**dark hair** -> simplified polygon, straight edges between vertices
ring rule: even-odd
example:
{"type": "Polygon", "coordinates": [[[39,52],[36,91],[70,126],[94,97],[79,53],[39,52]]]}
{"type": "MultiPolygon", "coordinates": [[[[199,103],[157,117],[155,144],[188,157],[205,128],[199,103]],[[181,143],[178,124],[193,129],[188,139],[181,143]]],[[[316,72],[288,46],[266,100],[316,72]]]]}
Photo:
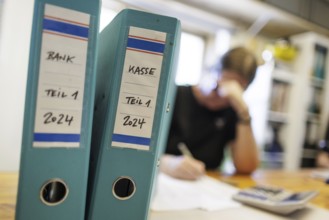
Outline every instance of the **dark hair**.
{"type": "Polygon", "coordinates": [[[252,82],[255,76],[257,68],[257,60],[255,56],[252,52],[247,49],[243,47],[237,47],[232,49],[225,53],[221,59],[221,62],[220,66],[221,70],[227,70],[234,71],[239,74],[247,80],[249,85],[252,82]]]}

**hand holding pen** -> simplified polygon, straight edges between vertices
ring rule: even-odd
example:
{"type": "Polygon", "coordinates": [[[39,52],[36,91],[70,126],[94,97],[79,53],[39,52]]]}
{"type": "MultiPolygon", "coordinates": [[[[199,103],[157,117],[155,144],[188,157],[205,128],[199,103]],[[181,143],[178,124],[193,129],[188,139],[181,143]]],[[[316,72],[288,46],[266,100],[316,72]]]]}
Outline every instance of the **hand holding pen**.
{"type": "Polygon", "coordinates": [[[192,154],[184,143],[180,143],[178,146],[179,150],[182,152],[182,156],[166,155],[163,156],[161,160],[161,170],[165,173],[176,178],[182,179],[193,180],[199,179],[201,177],[205,174],[205,165],[203,162],[193,158],[192,154]]]}

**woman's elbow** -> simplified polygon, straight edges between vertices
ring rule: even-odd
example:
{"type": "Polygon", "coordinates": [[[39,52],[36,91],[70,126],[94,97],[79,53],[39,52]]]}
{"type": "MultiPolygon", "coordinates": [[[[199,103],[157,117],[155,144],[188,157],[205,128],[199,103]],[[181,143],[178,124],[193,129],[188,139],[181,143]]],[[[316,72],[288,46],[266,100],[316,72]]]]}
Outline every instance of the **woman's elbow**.
{"type": "Polygon", "coordinates": [[[248,163],[240,164],[236,164],[235,166],[237,175],[238,174],[249,175],[253,173],[258,167],[259,165],[259,160],[257,159],[258,160],[250,161],[248,163]]]}

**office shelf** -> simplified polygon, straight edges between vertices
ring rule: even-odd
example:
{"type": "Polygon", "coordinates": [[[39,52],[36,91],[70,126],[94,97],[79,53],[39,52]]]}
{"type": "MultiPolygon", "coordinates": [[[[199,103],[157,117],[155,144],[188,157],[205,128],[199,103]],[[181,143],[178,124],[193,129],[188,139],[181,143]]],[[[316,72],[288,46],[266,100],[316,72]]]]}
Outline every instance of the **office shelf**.
{"type": "Polygon", "coordinates": [[[275,80],[290,84],[291,83],[294,81],[296,75],[291,71],[290,70],[286,70],[281,68],[275,68],[273,71],[272,76],[273,80],[275,80]]]}
{"type": "Polygon", "coordinates": [[[316,146],[319,140],[323,138],[328,121],[329,105],[329,38],[310,32],[294,35],[290,39],[293,45],[298,48],[298,55],[291,63],[291,69],[282,69],[275,67],[272,73],[272,85],[269,97],[269,109],[267,121],[270,125],[274,123],[281,123],[280,129],[278,137],[283,149],[282,158],[283,168],[287,170],[296,170],[303,166],[315,165],[316,151],[316,146]],[[275,109],[273,109],[273,103],[279,103],[283,106],[274,105],[275,109]],[[277,92],[278,88],[281,88],[282,92],[277,92]],[[281,99],[281,101],[276,101],[272,99],[281,99]],[[304,163],[306,159],[309,163],[304,163]]]}
{"type": "Polygon", "coordinates": [[[288,114],[284,112],[279,112],[269,111],[268,114],[268,121],[270,122],[283,123],[287,123],[288,121],[288,114]]]}

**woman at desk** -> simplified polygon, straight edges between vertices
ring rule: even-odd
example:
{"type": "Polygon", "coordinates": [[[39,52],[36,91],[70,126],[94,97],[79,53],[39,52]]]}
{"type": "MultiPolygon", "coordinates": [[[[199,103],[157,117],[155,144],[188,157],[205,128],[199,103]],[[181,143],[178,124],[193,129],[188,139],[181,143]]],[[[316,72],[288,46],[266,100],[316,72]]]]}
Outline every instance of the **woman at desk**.
{"type": "Polygon", "coordinates": [[[249,51],[242,47],[237,47],[227,52],[220,60],[220,69],[218,72],[218,78],[213,89],[207,91],[201,85],[195,86],[179,86],[178,88],[173,116],[166,150],[161,160],[160,170],[165,173],[176,178],[193,180],[198,178],[204,174],[205,170],[209,170],[218,168],[223,160],[225,147],[230,146],[233,162],[238,173],[249,174],[257,168],[258,164],[258,157],[257,148],[250,123],[251,120],[247,106],[243,99],[243,92],[254,79],[257,67],[257,62],[255,56],[249,51]],[[183,155],[179,149],[182,145],[186,147],[191,151],[192,156],[183,155]]]}

